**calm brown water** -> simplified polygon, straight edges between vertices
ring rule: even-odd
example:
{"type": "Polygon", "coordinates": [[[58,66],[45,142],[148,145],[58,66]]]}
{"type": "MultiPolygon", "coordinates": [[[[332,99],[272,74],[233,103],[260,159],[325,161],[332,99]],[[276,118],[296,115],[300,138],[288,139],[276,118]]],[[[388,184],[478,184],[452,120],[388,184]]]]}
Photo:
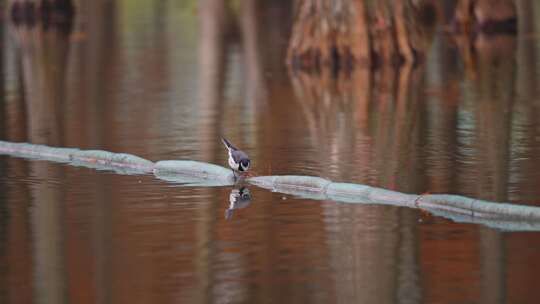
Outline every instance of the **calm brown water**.
{"type": "MultiPolygon", "coordinates": [[[[199,10],[196,4],[167,1],[129,1],[84,3],[69,37],[55,30],[47,32],[2,26],[0,114],[2,139],[60,146],[131,153],[153,160],[193,159],[226,165],[226,156],[218,136],[225,135],[251,155],[257,174],[300,174],[321,176],[341,181],[362,183],[409,193],[447,193],[540,206],[540,150],[539,45],[532,28],[520,36],[479,37],[473,47],[439,33],[431,39],[426,64],[399,70],[360,71],[336,81],[326,75],[290,75],[283,63],[290,29],[291,8],[285,1],[254,5],[245,2],[228,11],[214,4],[199,10]]],[[[539,298],[540,232],[502,232],[478,225],[458,223],[405,208],[349,204],[301,199],[250,187],[252,203],[225,218],[231,188],[194,188],[168,183],[151,176],[123,176],[108,172],[1,156],[0,169],[0,303],[537,303],[539,298]]]]}

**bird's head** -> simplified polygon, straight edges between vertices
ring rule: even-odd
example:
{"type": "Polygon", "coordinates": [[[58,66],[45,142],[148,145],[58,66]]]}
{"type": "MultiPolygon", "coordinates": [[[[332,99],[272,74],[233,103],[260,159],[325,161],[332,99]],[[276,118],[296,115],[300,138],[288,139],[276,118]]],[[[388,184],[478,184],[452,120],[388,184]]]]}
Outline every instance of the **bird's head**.
{"type": "Polygon", "coordinates": [[[247,171],[249,168],[250,164],[250,160],[248,159],[242,159],[240,162],[240,166],[242,170],[243,171],[247,171]]]}

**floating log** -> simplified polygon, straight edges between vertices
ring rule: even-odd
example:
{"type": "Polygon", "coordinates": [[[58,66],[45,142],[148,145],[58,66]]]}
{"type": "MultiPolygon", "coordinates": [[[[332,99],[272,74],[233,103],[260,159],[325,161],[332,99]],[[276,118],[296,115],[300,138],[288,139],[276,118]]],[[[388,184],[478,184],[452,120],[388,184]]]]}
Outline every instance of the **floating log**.
{"type": "Polygon", "coordinates": [[[216,165],[197,161],[185,160],[168,160],[156,162],[153,171],[156,177],[165,180],[192,186],[225,186],[234,185],[236,180],[232,170],[216,165]]]}
{"type": "MultiPolygon", "coordinates": [[[[455,195],[439,194],[408,194],[360,184],[334,182],[320,177],[285,175],[283,176],[260,176],[247,178],[241,181],[272,191],[315,200],[329,200],[346,203],[367,204],[378,204],[421,209],[456,221],[475,223],[506,230],[531,230],[540,231],[540,207],[487,201],[455,195]]],[[[111,170],[120,174],[142,174],[153,173],[157,178],[190,186],[230,186],[239,182],[230,169],[213,164],[189,160],[153,162],[131,154],[117,153],[99,150],[81,150],[74,148],[60,148],[24,143],[0,141],[0,154],[33,159],[45,160],[105,170],[111,170]]]]}
{"type": "Polygon", "coordinates": [[[82,150],[75,148],[61,148],[51,147],[44,145],[38,145],[26,143],[16,143],[4,141],[0,141],[0,154],[8,155],[25,158],[58,162],[70,164],[76,166],[81,166],[104,170],[111,170],[121,174],[140,174],[151,173],[154,168],[154,163],[150,161],[134,155],[122,153],[116,153],[99,150],[82,150]]]}

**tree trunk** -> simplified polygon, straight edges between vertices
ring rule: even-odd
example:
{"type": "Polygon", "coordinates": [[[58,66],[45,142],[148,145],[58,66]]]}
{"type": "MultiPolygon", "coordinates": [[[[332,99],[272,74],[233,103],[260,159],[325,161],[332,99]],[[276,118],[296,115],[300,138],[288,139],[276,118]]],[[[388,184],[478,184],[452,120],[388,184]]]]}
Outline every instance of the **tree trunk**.
{"type": "Polygon", "coordinates": [[[474,9],[474,15],[477,23],[480,30],[490,33],[505,32],[516,32],[517,24],[517,16],[515,4],[513,0],[477,0],[474,9]]]}
{"type": "Polygon", "coordinates": [[[73,0],[9,0],[9,10],[12,22],[16,25],[24,25],[32,27],[40,23],[45,30],[52,26],[69,33],[73,24],[73,19],[75,12],[75,8],[73,4],[73,0]]]}
{"type": "Polygon", "coordinates": [[[288,63],[294,66],[318,69],[323,66],[330,66],[336,68],[349,68],[354,64],[370,63],[370,43],[365,6],[364,2],[360,0],[300,0],[296,7],[296,13],[293,31],[290,41],[287,59],[288,63]]]}
{"type": "Polygon", "coordinates": [[[424,17],[428,15],[435,16],[434,2],[427,0],[413,2],[409,0],[384,0],[373,2],[361,0],[298,0],[293,28],[288,50],[287,63],[293,67],[308,70],[318,70],[327,67],[335,71],[351,69],[358,66],[398,65],[402,63],[414,63],[424,51],[426,34],[430,32],[420,29],[425,26],[433,27],[434,22],[425,25],[424,17]]]}
{"type": "Polygon", "coordinates": [[[491,34],[498,33],[516,33],[517,29],[517,11],[515,1],[511,0],[458,0],[455,11],[455,20],[456,30],[463,33],[468,34],[474,30],[491,34]]]}

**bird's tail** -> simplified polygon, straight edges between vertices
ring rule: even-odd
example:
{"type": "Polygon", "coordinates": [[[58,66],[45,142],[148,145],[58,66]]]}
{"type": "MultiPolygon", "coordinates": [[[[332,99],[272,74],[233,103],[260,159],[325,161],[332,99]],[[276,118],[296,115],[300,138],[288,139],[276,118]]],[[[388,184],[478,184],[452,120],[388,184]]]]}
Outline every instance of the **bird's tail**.
{"type": "Polygon", "coordinates": [[[222,137],[221,139],[223,143],[228,150],[236,150],[236,148],[226,139],[222,137]]]}

